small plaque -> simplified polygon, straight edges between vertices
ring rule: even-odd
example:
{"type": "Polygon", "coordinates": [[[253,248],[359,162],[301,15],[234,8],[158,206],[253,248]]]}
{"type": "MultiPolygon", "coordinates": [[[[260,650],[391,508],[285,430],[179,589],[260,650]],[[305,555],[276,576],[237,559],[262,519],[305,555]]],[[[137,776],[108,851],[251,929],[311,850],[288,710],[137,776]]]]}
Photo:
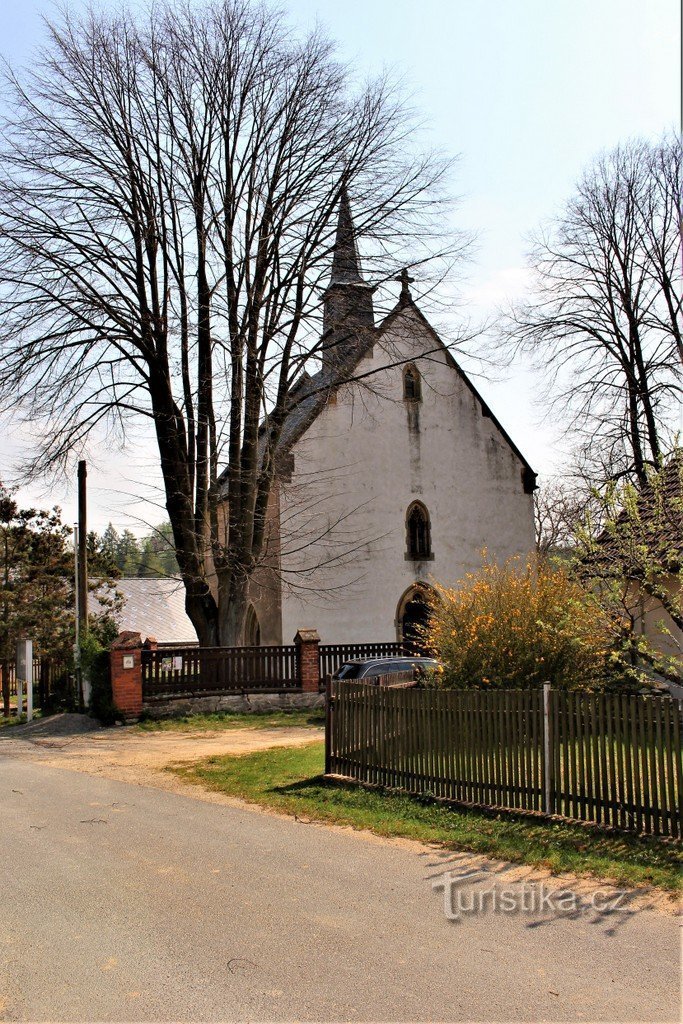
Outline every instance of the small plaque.
{"type": "Polygon", "coordinates": [[[171,671],[173,667],[173,662],[171,657],[163,657],[161,660],[161,670],[165,672],[171,671]]]}
{"type": "Polygon", "coordinates": [[[135,658],[133,654],[123,654],[123,669],[133,669],[135,666],[135,658]]]}
{"type": "Polygon", "coordinates": [[[178,671],[182,670],[183,666],[183,656],[173,656],[173,669],[178,671]]]}

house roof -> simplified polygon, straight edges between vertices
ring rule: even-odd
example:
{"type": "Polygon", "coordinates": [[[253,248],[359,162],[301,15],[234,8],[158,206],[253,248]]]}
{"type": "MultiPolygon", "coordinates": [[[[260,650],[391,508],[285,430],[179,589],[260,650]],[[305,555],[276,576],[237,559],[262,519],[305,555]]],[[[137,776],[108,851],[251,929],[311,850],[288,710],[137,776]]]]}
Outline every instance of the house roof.
{"type": "MultiPolygon", "coordinates": [[[[662,476],[662,491],[663,501],[668,511],[663,528],[664,535],[663,539],[679,557],[683,557],[683,450],[679,449],[675,452],[664,466],[662,476]]],[[[650,499],[645,504],[641,511],[641,518],[646,521],[652,521],[655,517],[650,493],[650,499]]]]}
{"type": "MultiPolygon", "coordinates": [[[[650,483],[643,486],[637,496],[637,521],[641,532],[639,536],[633,538],[638,544],[645,543],[650,551],[656,553],[674,569],[680,566],[683,561],[683,451],[679,449],[673,453],[664,466],[660,475],[661,486],[654,490],[650,483]]],[[[623,509],[610,530],[604,530],[597,540],[598,549],[596,555],[600,560],[623,557],[623,551],[619,536],[628,538],[632,519],[623,509]],[[626,533],[619,529],[623,524],[626,528],[626,533]]]]}
{"type": "Polygon", "coordinates": [[[177,577],[158,578],[122,578],[116,581],[116,589],[124,598],[123,610],[115,616],[121,631],[136,631],[144,638],[153,637],[160,643],[194,644],[198,642],[195,630],[185,611],[185,590],[181,579],[177,577]]]}

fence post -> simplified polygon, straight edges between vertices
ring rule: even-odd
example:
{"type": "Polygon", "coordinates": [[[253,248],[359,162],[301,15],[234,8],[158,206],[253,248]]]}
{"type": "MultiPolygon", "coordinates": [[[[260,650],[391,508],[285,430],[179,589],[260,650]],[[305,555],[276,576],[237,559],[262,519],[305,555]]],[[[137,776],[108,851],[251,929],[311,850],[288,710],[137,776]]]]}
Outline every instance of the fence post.
{"type": "Polygon", "coordinates": [[[331,748],[332,726],[332,717],[334,710],[332,692],[332,677],[328,673],[325,678],[325,774],[329,776],[331,769],[331,748]]]}
{"type": "Polygon", "coordinates": [[[299,629],[294,638],[294,643],[297,648],[297,661],[299,680],[303,692],[313,692],[318,693],[320,688],[320,676],[319,651],[320,637],[316,629],[299,629]]]}
{"type": "Polygon", "coordinates": [[[124,631],[113,642],[110,649],[110,671],[113,702],[126,720],[136,720],[142,712],[142,673],[141,654],[143,645],[140,632],[124,631]]]}
{"type": "Polygon", "coordinates": [[[544,765],[544,810],[547,815],[552,814],[552,762],[553,764],[551,745],[550,718],[550,706],[551,684],[547,682],[543,684],[543,739],[544,745],[543,749],[544,765]]]}

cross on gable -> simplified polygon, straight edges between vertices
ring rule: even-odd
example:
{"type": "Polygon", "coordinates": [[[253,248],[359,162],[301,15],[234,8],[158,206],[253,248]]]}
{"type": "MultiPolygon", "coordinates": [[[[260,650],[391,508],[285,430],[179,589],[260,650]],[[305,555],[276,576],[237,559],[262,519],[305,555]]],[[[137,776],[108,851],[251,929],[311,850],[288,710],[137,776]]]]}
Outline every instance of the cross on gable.
{"type": "Polygon", "coordinates": [[[404,306],[412,301],[412,297],[409,285],[414,282],[414,278],[410,276],[407,268],[403,268],[399,276],[394,279],[401,284],[401,291],[399,301],[401,306],[404,306]]]}

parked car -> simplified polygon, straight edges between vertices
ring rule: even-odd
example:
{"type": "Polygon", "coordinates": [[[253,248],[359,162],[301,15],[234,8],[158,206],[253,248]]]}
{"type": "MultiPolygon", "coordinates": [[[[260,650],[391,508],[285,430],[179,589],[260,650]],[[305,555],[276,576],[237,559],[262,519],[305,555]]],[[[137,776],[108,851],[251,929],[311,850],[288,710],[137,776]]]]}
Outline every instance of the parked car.
{"type": "Polygon", "coordinates": [[[382,676],[400,672],[437,670],[441,667],[439,661],[433,658],[416,656],[412,657],[399,656],[360,660],[351,660],[344,663],[336,670],[332,677],[335,680],[349,680],[354,679],[370,681],[375,678],[382,676]]]}

